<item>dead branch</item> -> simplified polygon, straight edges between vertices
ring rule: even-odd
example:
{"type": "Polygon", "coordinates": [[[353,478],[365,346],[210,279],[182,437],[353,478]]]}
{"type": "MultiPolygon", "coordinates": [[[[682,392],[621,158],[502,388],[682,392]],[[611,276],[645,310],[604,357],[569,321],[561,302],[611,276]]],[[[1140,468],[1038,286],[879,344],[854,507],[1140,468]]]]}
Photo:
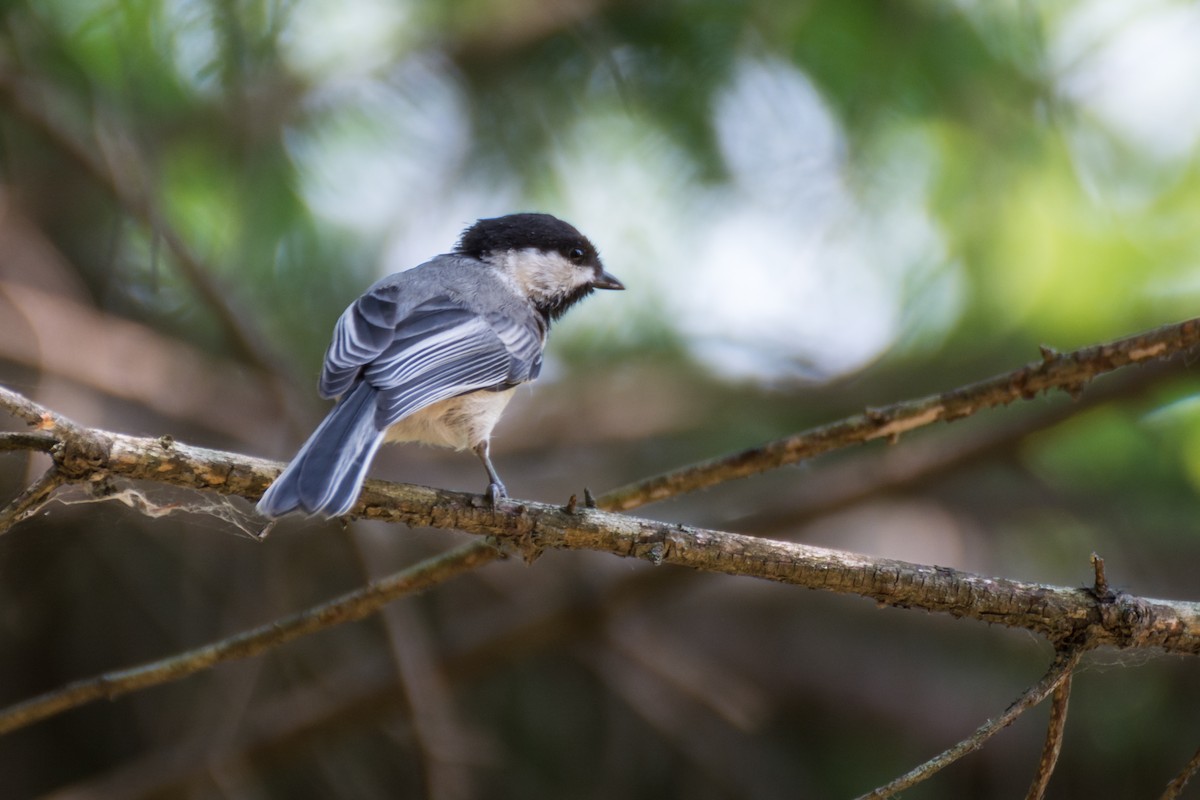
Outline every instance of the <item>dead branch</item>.
{"type": "Polygon", "coordinates": [[[7,451],[25,451],[49,453],[58,443],[58,439],[48,434],[33,432],[7,432],[0,434],[0,452],[7,451]]]}
{"type": "Polygon", "coordinates": [[[800,482],[783,495],[767,499],[773,505],[764,505],[748,514],[725,523],[729,528],[758,535],[776,535],[783,531],[795,531],[809,521],[847,508],[868,498],[909,490],[982,460],[1001,458],[1016,451],[1030,438],[1100,405],[1129,402],[1145,397],[1168,380],[1184,375],[1189,362],[1178,356],[1172,362],[1145,366],[1135,371],[1126,371],[1088,388],[1084,396],[1073,402],[1033,410],[1018,420],[980,430],[950,432],[905,443],[904,447],[878,451],[858,450],[855,454],[822,466],[819,478],[800,482]]]}
{"type": "Polygon", "coordinates": [[[500,556],[496,550],[471,543],[324,603],[219,641],[160,660],[76,682],[0,711],[0,736],[45,718],[99,699],[112,699],[133,691],[179,679],[222,662],[250,657],[300,637],[368,616],[398,597],[422,591],[431,586],[473,569],[500,556]]]}
{"type": "Polygon", "coordinates": [[[605,496],[609,509],[624,510],[798,462],[839,449],[877,439],[895,440],[904,433],[939,421],[950,422],[968,417],[981,410],[1031,398],[1054,388],[1076,395],[1095,377],[1129,365],[1165,359],[1200,346],[1200,319],[1194,319],[1113,341],[1061,354],[1043,347],[1043,358],[1018,369],[946,392],[870,410],[840,421],[815,428],[747,450],[676,470],[616,489],[605,496]]]}
{"type": "Polygon", "coordinates": [[[9,503],[0,510],[0,533],[35,514],[50,500],[53,493],[67,482],[56,469],[50,468],[9,503]]]}
{"type": "Polygon", "coordinates": [[[1161,796],[1161,800],[1175,800],[1179,797],[1186,785],[1195,774],[1200,771],[1200,750],[1199,748],[1189,761],[1167,787],[1161,796]]]}
{"type": "MultiPolygon", "coordinates": [[[[1156,600],[1118,593],[1100,597],[1085,589],[1024,583],[1004,578],[991,578],[951,569],[852,554],[836,550],[636,518],[578,507],[572,513],[561,506],[508,502],[495,509],[475,495],[372,480],[367,482],[353,515],[419,527],[451,529],[492,537],[532,561],[544,548],[592,550],[712,572],[762,578],[811,588],[860,595],[886,605],[919,608],[1029,630],[1055,641],[1126,647],[1157,647],[1173,653],[1200,654],[1200,602],[1156,600]]],[[[278,464],[229,453],[193,447],[167,439],[147,439],[85,429],[8,390],[0,389],[0,403],[62,438],[51,457],[64,480],[88,484],[104,477],[143,480],[257,498],[280,468],[278,464]]]]}
{"type": "Polygon", "coordinates": [[[1046,737],[1035,777],[1026,796],[1027,800],[1042,800],[1058,761],[1062,746],[1072,681],[1072,674],[1068,672],[1054,690],[1046,737]]]}
{"type": "MultiPolygon", "coordinates": [[[[609,514],[590,507],[508,503],[494,510],[472,495],[369,480],[354,515],[417,526],[457,529],[489,537],[379,582],[406,586],[413,572],[425,576],[422,588],[461,571],[437,566],[445,559],[454,559],[465,569],[494,559],[493,541],[533,559],[544,549],[588,549],[713,572],[750,576],[872,598],[883,605],[913,607],[1031,630],[1058,644],[1083,649],[1104,645],[1161,649],[1177,653],[1200,654],[1200,602],[1175,602],[991,578],[953,570],[609,514]]],[[[52,471],[23,495],[47,490],[50,481],[91,484],[114,478],[151,481],[256,499],[280,468],[273,462],[185,445],[167,438],[145,439],[85,428],[15,393],[0,387],[0,406],[54,438],[52,471]]],[[[795,452],[830,449],[950,419],[1055,386],[1075,389],[1091,376],[1124,365],[1167,356],[1193,346],[1200,337],[1200,321],[1191,321],[1064,356],[1048,355],[1043,363],[933,398],[898,404],[869,417],[871,430],[863,433],[863,414],[786,440],[795,452]],[[1021,388],[1006,401],[1000,385],[1021,388]]],[[[241,658],[338,622],[361,618],[383,604],[378,583],[280,621],[168,659],[74,684],[0,713],[14,727],[101,697],[115,695],[182,676],[230,658],[241,658]]],[[[601,505],[628,507],[689,489],[689,483],[669,481],[658,489],[610,493],[599,500],[601,505]]],[[[45,451],[44,436],[8,441],[45,451]]],[[[0,526],[0,534],[18,520],[0,526]]]]}
{"type": "Polygon", "coordinates": [[[1077,648],[1065,651],[1060,651],[1047,673],[1038,683],[1031,687],[1001,715],[984,723],[973,734],[947,750],[889,783],[861,796],[858,800],[880,800],[894,795],[924,781],[940,770],[979,748],[994,735],[1012,723],[1027,710],[1039,704],[1070,676],[1078,663],[1081,653],[1077,648]]]}

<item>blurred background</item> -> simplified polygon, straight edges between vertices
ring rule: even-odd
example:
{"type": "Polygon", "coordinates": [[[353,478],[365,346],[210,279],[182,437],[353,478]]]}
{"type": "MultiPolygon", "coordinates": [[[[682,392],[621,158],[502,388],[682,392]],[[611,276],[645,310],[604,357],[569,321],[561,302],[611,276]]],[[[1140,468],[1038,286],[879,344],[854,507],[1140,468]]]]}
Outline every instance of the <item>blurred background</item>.
{"type": "MultiPolygon", "coordinates": [[[[541,382],[520,394],[497,430],[492,453],[514,497],[558,503],[880,405],[943,390],[1036,360],[1040,343],[1065,350],[1197,315],[1200,304],[1200,4],[1162,0],[947,2],[491,0],[11,0],[0,5],[0,382],[88,425],[286,459],[325,412],[314,379],[335,317],[373,280],[447,250],[474,219],[519,210],[548,210],[580,226],[630,290],[593,297],[556,327],[541,382]]],[[[786,587],[576,553],[550,553],[534,564],[496,563],[371,618],[169,685],[71,712],[0,739],[0,783],[5,797],[847,798],[887,781],[966,735],[1042,675],[1051,648],[1031,635],[786,587]]],[[[1050,396],[637,511],[644,515],[1032,581],[1090,585],[1089,553],[1104,555],[1113,586],[1144,595],[1200,600],[1196,492],[1200,477],[1200,378],[1183,360],[1099,379],[1079,400],[1050,396]]],[[[144,486],[147,499],[193,510],[152,520],[118,503],[59,503],[0,538],[0,705],[226,636],[325,599],[465,540],[464,534],[288,520],[260,545],[248,536],[247,503],[144,486]]],[[[1091,654],[1076,679],[1063,756],[1049,796],[1154,797],[1200,744],[1200,689],[1193,660],[1106,651],[1091,654]]],[[[1020,797],[1035,769],[1047,712],[1041,708],[906,798],[1020,797]]],[[[408,447],[381,453],[374,475],[456,489],[484,488],[473,456],[408,447]]],[[[0,455],[0,498],[8,500],[46,465],[41,456],[0,455]]]]}

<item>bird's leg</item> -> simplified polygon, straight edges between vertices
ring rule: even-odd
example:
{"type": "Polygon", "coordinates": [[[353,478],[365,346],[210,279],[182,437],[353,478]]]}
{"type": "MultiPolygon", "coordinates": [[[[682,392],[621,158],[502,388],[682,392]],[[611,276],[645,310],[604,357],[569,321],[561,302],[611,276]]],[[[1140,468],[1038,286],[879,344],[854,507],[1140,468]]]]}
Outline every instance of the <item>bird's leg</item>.
{"type": "Polygon", "coordinates": [[[474,451],[482,462],[488,474],[490,481],[485,494],[490,504],[495,507],[499,500],[507,497],[507,492],[490,459],[488,440],[484,440],[474,447],[474,451]]]}

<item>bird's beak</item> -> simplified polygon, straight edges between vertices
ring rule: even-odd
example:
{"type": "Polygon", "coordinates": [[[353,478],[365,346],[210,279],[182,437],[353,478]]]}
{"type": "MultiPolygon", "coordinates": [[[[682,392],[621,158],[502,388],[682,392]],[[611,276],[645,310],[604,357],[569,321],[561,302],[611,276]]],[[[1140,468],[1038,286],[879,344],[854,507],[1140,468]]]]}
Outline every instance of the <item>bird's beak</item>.
{"type": "Polygon", "coordinates": [[[593,287],[598,289],[617,290],[624,290],[625,288],[621,281],[606,271],[602,271],[592,283],[593,287]]]}

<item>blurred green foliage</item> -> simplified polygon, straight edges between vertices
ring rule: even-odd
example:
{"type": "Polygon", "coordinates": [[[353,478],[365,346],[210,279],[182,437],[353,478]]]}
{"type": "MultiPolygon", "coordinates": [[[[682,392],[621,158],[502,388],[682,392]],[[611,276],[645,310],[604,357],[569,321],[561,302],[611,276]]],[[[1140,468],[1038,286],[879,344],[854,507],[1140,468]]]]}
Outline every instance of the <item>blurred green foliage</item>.
{"type": "MultiPolygon", "coordinates": [[[[334,318],[373,279],[445,250],[473,219],[531,207],[562,214],[590,234],[630,292],[585,305],[554,332],[552,371],[504,458],[540,498],[622,482],[876,405],[951,387],[1037,358],[1041,342],[1064,350],[1195,315],[1200,297],[1200,116],[1191,112],[1200,62],[1171,30],[1200,31],[1194,3],[1053,2],[682,0],[655,3],[458,0],[11,0],[0,7],[0,192],[7,235],[0,280],[52,286],[109,319],[130,321],[208,354],[229,382],[279,369],[291,390],[252,442],[123,394],[120,370],[110,386],[74,386],[88,423],[283,455],[318,408],[311,386],[334,318]],[[256,363],[237,344],[230,313],[267,354],[256,363]],[[30,223],[54,259],[15,238],[15,219],[30,223]]],[[[766,698],[768,720],[743,728],[638,703],[611,634],[627,621],[607,594],[628,568],[561,557],[508,583],[445,587],[422,604],[432,651],[460,654],[493,630],[539,617],[529,608],[584,608],[582,630],[545,634],[549,656],[526,642],[473,679],[450,677],[465,725],[489,743],[464,767],[480,796],[770,797],[768,774],[790,788],[775,796],[842,796],[883,782],[954,741],[1001,708],[1045,662],[1027,638],[847,605],[847,601],[741,584],[628,599],[640,623],[657,623],[715,675],[732,671],[766,698]]],[[[1200,480],[1198,384],[1186,365],[1127,377],[1109,400],[1046,430],[1036,426],[956,469],[874,497],[902,507],[969,569],[1071,584],[1086,582],[1089,551],[1110,557],[1110,579],[1137,592],[1197,598],[1195,496],[1200,480]]],[[[200,523],[180,524],[91,507],[34,523],[0,540],[0,678],[5,702],[236,630],[364,580],[362,545],[319,529],[253,549],[200,523]]],[[[232,747],[240,777],[266,796],[389,796],[431,789],[429,743],[419,742],[379,629],[351,629],[267,660],[261,684],[226,674],[62,718],[0,743],[0,773],[20,797],[103,776],[177,745],[196,714],[201,756],[232,747]],[[374,697],[250,746],[237,716],[319,706],[322,681],[349,664],[382,662],[385,679],[374,697]]],[[[1197,693],[1189,664],[1137,663],[1085,674],[1054,795],[1134,796],[1156,792],[1194,749],[1197,693]]],[[[921,797],[1008,797],[1021,790],[1041,744],[1036,723],[912,794],[921,797]]],[[[678,501],[655,513],[719,527],[787,504],[795,485],[822,481],[823,462],[678,501]]],[[[858,532],[882,548],[908,546],[914,531],[881,525],[869,501],[810,527],[798,521],[769,533],[805,538],[858,532]]],[[[0,380],[63,399],[51,359],[14,345],[0,363],[0,380]]],[[[974,418],[939,442],[1063,407],[1063,397],[974,418]]],[[[147,797],[204,795],[221,780],[170,769],[147,797]]],[[[451,457],[413,455],[412,480],[436,482],[457,474],[451,457]]],[[[16,493],[25,469],[8,455],[0,465],[2,497],[16,493]]],[[[417,536],[380,550],[406,564],[428,549],[417,536]]]]}

